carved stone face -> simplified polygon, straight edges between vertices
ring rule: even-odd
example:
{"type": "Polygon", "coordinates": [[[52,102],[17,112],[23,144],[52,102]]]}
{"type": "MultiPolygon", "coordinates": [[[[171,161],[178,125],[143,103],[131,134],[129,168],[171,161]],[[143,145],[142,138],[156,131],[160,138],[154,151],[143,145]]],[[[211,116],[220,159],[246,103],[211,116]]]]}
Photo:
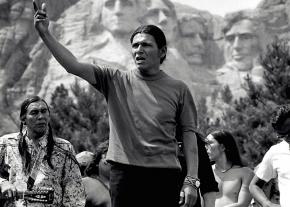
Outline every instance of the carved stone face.
{"type": "Polygon", "coordinates": [[[136,0],[103,0],[103,6],[101,18],[103,26],[105,27],[114,34],[127,34],[131,32],[137,28],[140,24],[138,20],[139,14],[136,0]]]}
{"type": "Polygon", "coordinates": [[[203,63],[203,57],[205,53],[205,47],[204,43],[205,35],[205,31],[203,25],[195,20],[191,19],[180,24],[180,29],[182,38],[181,39],[181,46],[184,52],[187,62],[191,65],[202,65],[203,63]]]}
{"type": "Polygon", "coordinates": [[[9,15],[11,20],[15,20],[18,19],[21,15],[23,11],[24,7],[23,2],[18,2],[14,4],[13,4],[10,9],[10,15],[9,15]]]}
{"type": "Polygon", "coordinates": [[[144,18],[145,23],[148,24],[152,24],[157,26],[161,29],[162,29],[165,34],[168,41],[169,42],[174,41],[177,25],[177,19],[174,14],[174,10],[173,12],[162,0],[151,0],[150,6],[149,6],[146,14],[144,18]]]}
{"type": "Polygon", "coordinates": [[[256,35],[255,30],[254,23],[249,20],[241,20],[233,25],[229,31],[225,33],[225,47],[226,55],[228,56],[227,59],[235,64],[239,69],[243,70],[244,67],[249,66],[249,64],[252,64],[254,58],[257,57],[259,50],[259,42],[256,35]]]}

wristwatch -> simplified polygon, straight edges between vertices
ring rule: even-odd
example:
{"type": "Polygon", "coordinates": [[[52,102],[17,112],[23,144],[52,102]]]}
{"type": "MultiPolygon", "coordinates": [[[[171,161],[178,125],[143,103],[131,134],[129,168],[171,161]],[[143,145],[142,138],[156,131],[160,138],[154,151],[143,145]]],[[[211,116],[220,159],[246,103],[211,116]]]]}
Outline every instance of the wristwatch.
{"type": "Polygon", "coordinates": [[[201,183],[199,179],[197,178],[196,177],[194,184],[197,189],[200,188],[201,183]]]}
{"type": "Polygon", "coordinates": [[[195,189],[199,189],[201,184],[200,179],[192,177],[193,176],[186,176],[184,181],[184,185],[188,185],[194,187],[195,189]]]}

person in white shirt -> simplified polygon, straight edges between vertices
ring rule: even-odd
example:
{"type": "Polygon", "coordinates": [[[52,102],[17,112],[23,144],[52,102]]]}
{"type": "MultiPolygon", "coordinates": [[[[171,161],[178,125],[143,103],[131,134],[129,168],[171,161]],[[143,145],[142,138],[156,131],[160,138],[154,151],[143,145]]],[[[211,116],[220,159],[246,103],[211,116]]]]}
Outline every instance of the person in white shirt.
{"type": "Polygon", "coordinates": [[[284,105],[279,107],[277,111],[275,112],[271,122],[273,128],[278,135],[282,140],[281,142],[271,147],[266,153],[255,174],[256,174],[252,180],[250,184],[250,191],[254,198],[264,207],[279,207],[277,206],[285,207],[289,206],[290,200],[289,194],[290,190],[290,146],[290,105],[284,105]],[[280,194],[280,205],[272,203],[267,197],[262,189],[265,183],[270,181],[270,180],[277,177],[280,194]]]}

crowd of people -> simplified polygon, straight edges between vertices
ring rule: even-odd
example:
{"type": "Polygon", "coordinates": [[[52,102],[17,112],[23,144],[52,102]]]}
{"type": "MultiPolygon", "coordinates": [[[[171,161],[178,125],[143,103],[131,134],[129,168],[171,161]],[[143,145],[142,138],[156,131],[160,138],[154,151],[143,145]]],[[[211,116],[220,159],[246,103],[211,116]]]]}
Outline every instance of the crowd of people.
{"type": "Polygon", "coordinates": [[[166,38],[162,30],[154,25],[141,25],[132,33],[130,40],[135,69],[126,71],[107,66],[83,63],[77,60],[73,54],[55,39],[48,29],[49,22],[45,4],[40,5],[34,2],[34,25],[43,41],[52,54],[67,72],[84,79],[104,95],[108,105],[110,132],[109,142],[99,146],[95,153],[85,151],[76,155],[70,142],[54,136],[50,123],[50,109],[46,101],[38,96],[29,97],[23,101],[20,110],[20,123],[19,132],[0,137],[0,187],[1,191],[0,202],[1,206],[64,206],[71,207],[76,206],[149,207],[176,207],[180,206],[189,207],[197,206],[212,207],[245,207],[257,205],[271,207],[277,206],[286,207],[290,200],[287,195],[290,189],[290,168],[288,164],[290,160],[290,105],[283,105],[278,108],[271,121],[274,130],[282,141],[271,147],[255,171],[244,165],[235,139],[230,132],[222,129],[213,131],[204,138],[197,130],[197,114],[194,101],[188,86],[182,81],[169,76],[159,67],[166,59],[167,49],[166,38]],[[277,181],[280,194],[279,204],[274,203],[264,190],[264,186],[273,179],[277,181]]]}

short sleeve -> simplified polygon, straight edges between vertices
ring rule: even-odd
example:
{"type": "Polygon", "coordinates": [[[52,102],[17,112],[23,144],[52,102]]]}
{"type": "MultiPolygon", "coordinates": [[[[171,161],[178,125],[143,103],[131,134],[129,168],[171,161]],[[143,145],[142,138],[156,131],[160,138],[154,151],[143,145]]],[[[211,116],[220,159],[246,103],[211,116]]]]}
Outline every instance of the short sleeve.
{"type": "Polygon", "coordinates": [[[96,82],[96,83],[92,85],[95,88],[100,92],[106,97],[108,96],[110,83],[111,82],[114,75],[116,75],[116,73],[119,70],[104,66],[94,66],[94,74],[96,82]]]}
{"type": "Polygon", "coordinates": [[[257,177],[267,182],[273,178],[277,177],[277,174],[273,166],[272,157],[272,148],[270,148],[264,156],[262,162],[259,164],[258,168],[255,173],[257,177]]]}
{"type": "Polygon", "coordinates": [[[178,115],[179,121],[178,119],[178,124],[181,130],[181,132],[187,132],[189,131],[196,132],[197,118],[197,113],[194,101],[192,96],[187,86],[185,86],[183,90],[182,96],[181,96],[179,104],[179,111],[178,115]]]}

